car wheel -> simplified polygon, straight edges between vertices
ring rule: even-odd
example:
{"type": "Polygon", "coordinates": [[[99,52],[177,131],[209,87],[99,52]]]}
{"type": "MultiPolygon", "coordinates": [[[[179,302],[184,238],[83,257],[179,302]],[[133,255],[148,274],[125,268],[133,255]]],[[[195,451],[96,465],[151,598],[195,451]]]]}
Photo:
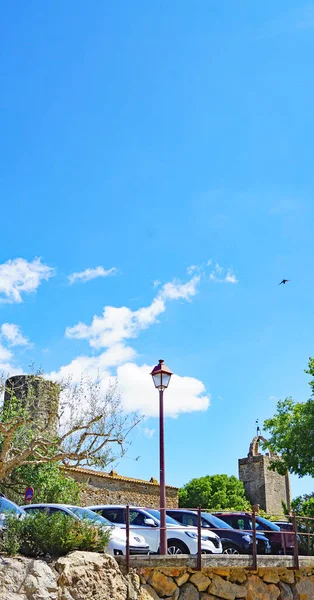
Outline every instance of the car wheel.
{"type": "Polygon", "coordinates": [[[230,544],[225,546],[224,545],[223,554],[240,554],[239,550],[236,546],[230,544]]]}
{"type": "Polygon", "coordinates": [[[177,554],[190,554],[190,552],[188,548],[184,543],[179,540],[174,539],[170,539],[167,543],[168,543],[168,554],[174,555],[177,554]]]}

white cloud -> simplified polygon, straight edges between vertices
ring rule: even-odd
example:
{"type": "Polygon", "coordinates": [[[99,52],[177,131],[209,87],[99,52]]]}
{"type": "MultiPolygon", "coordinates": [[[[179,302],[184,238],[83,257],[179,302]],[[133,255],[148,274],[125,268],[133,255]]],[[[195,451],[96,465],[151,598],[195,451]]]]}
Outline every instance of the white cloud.
{"type": "Polygon", "coordinates": [[[82,375],[88,376],[92,379],[108,380],[112,377],[111,368],[131,360],[135,358],[136,354],[135,350],[132,348],[123,344],[115,344],[107,350],[96,356],[92,356],[82,355],[75,358],[67,365],[61,367],[59,371],[54,371],[48,375],[53,379],[65,378],[72,376],[74,381],[79,381],[82,375]]]}
{"type": "Polygon", "coordinates": [[[163,313],[166,309],[166,302],[169,300],[183,299],[189,301],[197,292],[197,287],[200,280],[200,276],[194,276],[187,283],[183,284],[177,281],[173,281],[165,284],[158,293],[149,306],[133,311],[127,307],[121,307],[105,306],[103,312],[102,316],[94,315],[91,325],[87,325],[81,322],[74,326],[66,328],[66,336],[70,338],[83,339],[87,339],[91,347],[100,349],[123,342],[123,340],[137,337],[140,331],[147,328],[156,322],[159,315],[163,313]]]}
{"type": "Polygon", "coordinates": [[[105,270],[103,266],[99,266],[95,268],[87,268],[86,270],[79,272],[75,272],[69,275],[68,278],[70,284],[77,282],[85,283],[86,282],[99,277],[106,277],[111,275],[115,275],[117,273],[117,269],[115,267],[105,270]]]}
{"type": "Polygon", "coordinates": [[[157,279],[153,281],[153,287],[155,288],[160,286],[161,285],[161,281],[157,279]]]}
{"type": "MultiPolygon", "coordinates": [[[[158,395],[150,375],[153,367],[145,365],[139,366],[132,362],[126,362],[118,367],[116,373],[118,388],[121,393],[122,404],[126,414],[135,411],[147,417],[156,417],[159,413],[158,395]]],[[[166,417],[176,417],[181,413],[186,413],[198,411],[206,411],[210,403],[210,396],[206,393],[204,384],[200,380],[190,377],[183,377],[173,374],[170,384],[164,395],[164,412],[166,417]]],[[[48,377],[55,380],[72,376],[73,381],[79,381],[82,375],[99,380],[103,390],[106,390],[114,378],[111,372],[112,359],[106,351],[96,357],[80,356],[73,360],[70,364],[63,367],[57,372],[50,373],[48,377]]],[[[130,354],[132,359],[131,349],[130,354]]]]}
{"type": "Polygon", "coordinates": [[[5,348],[0,342],[0,372],[4,373],[7,377],[7,375],[13,376],[11,375],[19,374],[23,373],[23,370],[19,367],[14,366],[13,355],[12,353],[9,349],[5,348]]]}
{"type": "Polygon", "coordinates": [[[217,263],[216,263],[214,268],[211,272],[209,276],[210,280],[214,282],[221,283],[230,283],[234,284],[238,283],[238,281],[235,275],[230,268],[226,269],[222,267],[217,263]]]}
{"type": "Polygon", "coordinates": [[[238,283],[238,281],[235,275],[229,270],[228,271],[225,277],[224,281],[228,283],[232,283],[234,284],[238,283]]]}
{"type": "Polygon", "coordinates": [[[155,433],[155,429],[151,429],[146,427],[144,429],[143,427],[143,432],[145,437],[150,438],[152,438],[153,437],[155,433]]]}
{"type": "Polygon", "coordinates": [[[7,262],[0,264],[0,302],[5,303],[22,303],[22,293],[30,293],[36,291],[42,280],[47,280],[54,275],[54,270],[41,262],[41,258],[36,258],[31,262],[21,258],[9,260],[7,262]]]}
{"type": "MultiPolygon", "coordinates": [[[[139,366],[134,363],[127,363],[117,368],[117,377],[120,390],[121,389],[124,408],[126,412],[138,411],[142,414],[148,417],[156,417],[159,413],[158,393],[154,387],[150,374],[153,367],[145,365],[139,366]]],[[[197,411],[206,411],[210,403],[210,396],[206,394],[204,385],[200,380],[190,377],[184,377],[174,374],[171,379],[169,387],[164,394],[164,406],[165,416],[177,417],[181,413],[187,413],[197,411]]]]}
{"type": "Polygon", "coordinates": [[[28,339],[21,334],[21,329],[18,325],[11,323],[4,323],[1,327],[1,334],[7,341],[10,346],[26,346],[31,344],[28,339]]]}

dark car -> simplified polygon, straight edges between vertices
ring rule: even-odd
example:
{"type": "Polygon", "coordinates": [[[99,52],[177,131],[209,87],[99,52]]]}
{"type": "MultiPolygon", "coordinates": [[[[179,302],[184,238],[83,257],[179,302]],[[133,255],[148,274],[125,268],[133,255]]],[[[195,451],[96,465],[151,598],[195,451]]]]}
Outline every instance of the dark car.
{"type": "MultiPolygon", "coordinates": [[[[281,554],[285,553],[289,554],[293,554],[294,544],[294,537],[287,532],[283,533],[278,525],[256,514],[256,528],[257,532],[262,532],[269,539],[272,554],[281,554]]],[[[214,514],[235,529],[248,531],[252,530],[252,514],[245,512],[215,512],[214,514]]]]}
{"type": "MultiPolygon", "coordinates": [[[[304,521],[300,523],[297,523],[297,527],[298,533],[297,532],[298,550],[299,555],[313,555],[313,541],[312,536],[302,535],[303,530],[306,534],[307,529],[304,521]]],[[[276,521],[275,524],[279,526],[284,536],[285,543],[287,543],[287,539],[292,539],[292,544],[294,547],[294,540],[295,536],[293,533],[293,528],[292,523],[285,521],[276,521]]],[[[290,554],[292,553],[288,547],[287,553],[290,554]]]]}
{"type": "MultiPolygon", "coordinates": [[[[203,529],[207,528],[215,531],[221,540],[224,554],[252,554],[252,534],[248,533],[242,533],[234,529],[225,522],[210,513],[201,512],[201,525],[203,529]]],[[[183,525],[197,527],[197,512],[183,509],[167,509],[167,514],[183,525]]],[[[258,554],[270,554],[271,548],[268,539],[264,535],[258,534],[256,536],[258,554]]]]}

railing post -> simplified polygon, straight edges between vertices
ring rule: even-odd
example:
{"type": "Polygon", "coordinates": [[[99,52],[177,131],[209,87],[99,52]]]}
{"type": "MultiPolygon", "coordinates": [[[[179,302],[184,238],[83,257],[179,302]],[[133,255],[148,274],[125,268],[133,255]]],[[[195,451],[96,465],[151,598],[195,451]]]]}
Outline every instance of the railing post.
{"type": "Polygon", "coordinates": [[[201,541],[202,543],[201,536],[201,508],[199,505],[197,513],[197,570],[201,572],[202,564],[202,546],[201,541]]]}
{"type": "Polygon", "coordinates": [[[285,530],[281,530],[281,536],[282,542],[283,554],[286,555],[286,534],[285,530]]]}
{"type": "Polygon", "coordinates": [[[292,513],[291,517],[292,525],[294,536],[294,568],[299,571],[299,554],[298,549],[297,530],[297,526],[296,517],[294,513],[292,513]]]}
{"type": "Polygon", "coordinates": [[[127,573],[129,573],[130,561],[130,509],[129,505],[126,505],[126,567],[127,573]]]}
{"type": "Polygon", "coordinates": [[[256,534],[256,514],[254,510],[252,513],[252,538],[253,546],[252,550],[253,564],[253,570],[257,570],[257,553],[256,534]]]}

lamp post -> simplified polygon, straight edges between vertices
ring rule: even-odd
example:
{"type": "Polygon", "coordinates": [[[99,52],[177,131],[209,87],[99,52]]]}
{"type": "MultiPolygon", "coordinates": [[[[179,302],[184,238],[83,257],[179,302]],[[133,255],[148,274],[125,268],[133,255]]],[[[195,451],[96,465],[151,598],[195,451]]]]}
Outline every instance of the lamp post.
{"type": "Polygon", "coordinates": [[[165,365],[163,360],[159,360],[159,364],[154,367],[151,373],[155,386],[159,391],[159,440],[160,462],[160,554],[163,555],[167,554],[166,516],[166,499],[165,476],[164,442],[164,415],[163,396],[164,390],[168,387],[172,373],[169,368],[165,365]]]}

